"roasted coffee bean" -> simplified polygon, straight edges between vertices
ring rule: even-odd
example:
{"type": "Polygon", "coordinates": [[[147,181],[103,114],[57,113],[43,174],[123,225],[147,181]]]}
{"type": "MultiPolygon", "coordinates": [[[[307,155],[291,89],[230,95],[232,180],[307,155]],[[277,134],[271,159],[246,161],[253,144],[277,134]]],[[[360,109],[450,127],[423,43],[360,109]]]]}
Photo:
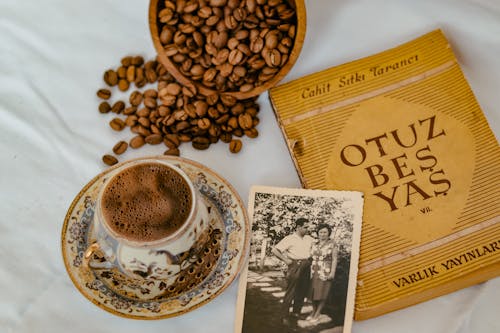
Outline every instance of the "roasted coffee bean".
{"type": "Polygon", "coordinates": [[[122,154],[126,151],[128,147],[128,143],[124,141],[119,141],[113,148],[113,152],[118,155],[122,154]]]}
{"type": "Polygon", "coordinates": [[[124,92],[128,90],[130,83],[125,79],[120,79],[118,83],[118,87],[120,91],[124,92]]]}
{"type": "Polygon", "coordinates": [[[122,119],[118,118],[115,118],[111,120],[109,124],[112,129],[116,131],[120,131],[124,129],[125,125],[126,126],[124,121],[122,119]]]}
{"type": "Polygon", "coordinates": [[[178,148],[171,148],[167,150],[164,153],[164,155],[171,156],[180,156],[180,152],[178,148]]]}
{"type": "Polygon", "coordinates": [[[156,90],[152,89],[147,89],[149,90],[145,90],[143,94],[144,98],[157,98],[158,96],[158,92],[156,90]]]}
{"type": "Polygon", "coordinates": [[[121,66],[117,69],[117,73],[118,79],[124,79],[126,76],[126,69],[127,71],[126,67],[122,66],[121,66]]]}
{"type": "Polygon", "coordinates": [[[103,76],[103,79],[106,84],[110,86],[113,86],[117,85],[118,81],[118,77],[117,73],[113,70],[110,69],[105,72],[103,76]]]}
{"type": "Polygon", "coordinates": [[[132,57],[130,56],[126,56],[121,59],[121,62],[122,66],[127,67],[131,65],[132,65],[132,57]]]}
{"type": "Polygon", "coordinates": [[[138,117],[135,115],[130,115],[126,118],[125,122],[126,126],[131,127],[137,124],[138,117]]]}
{"type": "Polygon", "coordinates": [[[176,95],[180,94],[181,90],[181,86],[179,84],[175,83],[171,83],[167,85],[166,88],[167,93],[171,95],[176,95]]]}
{"type": "Polygon", "coordinates": [[[136,68],[134,66],[130,66],[127,68],[126,77],[127,81],[132,82],[136,81],[135,80],[136,68]]]}
{"type": "Polygon", "coordinates": [[[247,137],[252,138],[256,138],[258,135],[258,130],[255,128],[250,128],[252,129],[244,130],[244,133],[247,137]]]}
{"type": "Polygon", "coordinates": [[[114,103],[111,109],[112,112],[118,114],[122,113],[124,111],[125,107],[125,103],[122,101],[118,101],[114,103]]]}
{"type": "Polygon", "coordinates": [[[204,150],[208,149],[210,145],[210,142],[207,138],[207,142],[195,142],[193,139],[192,144],[193,148],[197,149],[198,150],[204,150]]]}
{"type": "Polygon", "coordinates": [[[144,58],[141,56],[137,56],[133,57],[131,63],[133,64],[131,65],[138,66],[142,66],[144,63],[144,58]]]}
{"type": "Polygon", "coordinates": [[[148,97],[144,99],[144,105],[149,108],[152,109],[156,108],[157,104],[157,100],[156,99],[151,97],[148,97]]]}
{"type": "Polygon", "coordinates": [[[246,113],[243,113],[238,116],[238,123],[240,128],[244,130],[246,130],[252,128],[253,124],[253,120],[251,116],[250,115],[246,113]]]}
{"type": "Polygon", "coordinates": [[[198,127],[203,130],[210,128],[211,124],[211,123],[210,119],[206,118],[202,118],[197,121],[197,123],[198,127]]]}
{"type": "Polygon", "coordinates": [[[138,119],[138,123],[142,126],[146,128],[148,128],[150,126],[150,122],[149,118],[143,117],[139,117],[138,119]]]}
{"type": "Polygon", "coordinates": [[[106,101],[99,103],[99,108],[98,108],[100,113],[107,113],[111,111],[111,107],[110,104],[106,101]]]}
{"type": "Polygon", "coordinates": [[[146,137],[145,138],[145,142],[151,145],[155,145],[159,144],[163,141],[163,137],[159,134],[152,134],[146,137]]]}
{"type": "Polygon", "coordinates": [[[130,140],[129,144],[131,148],[137,149],[143,146],[144,146],[145,142],[144,137],[137,135],[130,140]]]}
{"type": "Polygon", "coordinates": [[[242,144],[241,140],[237,139],[234,139],[230,141],[229,145],[229,149],[231,153],[237,153],[241,150],[242,146],[242,144]]]}
{"type": "Polygon", "coordinates": [[[221,133],[220,136],[221,141],[225,142],[226,143],[230,143],[232,139],[232,134],[227,132],[223,132],[225,133],[221,133]]]}
{"type": "Polygon", "coordinates": [[[134,91],[129,97],[129,101],[132,106],[139,106],[141,103],[143,99],[143,97],[142,93],[138,91],[134,91]]]}
{"type": "Polygon", "coordinates": [[[111,155],[107,155],[107,154],[102,157],[102,160],[106,165],[111,166],[117,164],[118,162],[117,158],[111,155]]]}
{"type": "Polygon", "coordinates": [[[107,100],[108,99],[111,97],[111,91],[107,89],[99,89],[96,94],[99,98],[107,100]]]}

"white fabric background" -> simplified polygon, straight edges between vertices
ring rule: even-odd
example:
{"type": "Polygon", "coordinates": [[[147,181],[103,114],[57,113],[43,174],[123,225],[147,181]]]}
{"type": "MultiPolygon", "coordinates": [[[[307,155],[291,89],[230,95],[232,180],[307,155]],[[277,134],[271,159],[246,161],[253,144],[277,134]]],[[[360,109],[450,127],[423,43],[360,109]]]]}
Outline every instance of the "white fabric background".
{"type": "MultiPolygon", "coordinates": [[[[199,309],[179,317],[157,321],[137,321],[120,318],[101,310],[81,296],[66,274],[60,251],[60,231],[67,208],[82,186],[105,168],[100,159],[120,138],[130,138],[130,133],[114,133],[107,124],[112,116],[98,114],[95,91],[102,86],[102,74],[105,69],[117,66],[121,56],[139,53],[150,59],[155,55],[149,35],[147,20],[148,1],[91,0],[85,1],[45,0],[0,0],[0,212],[0,332],[18,333],[25,332],[232,332],[236,295],[236,282],[218,298],[199,309]]],[[[397,45],[436,28],[442,28],[449,39],[465,74],[497,138],[500,132],[500,0],[307,0],[308,31],[301,56],[285,81],[378,52],[397,45]]],[[[500,282],[499,278],[399,311],[370,320],[354,323],[353,332],[362,333],[418,332],[437,333],[499,332],[500,282]]],[[[189,146],[182,147],[182,155],[207,165],[230,181],[246,203],[249,187],[253,184],[293,187],[301,186],[273,114],[266,93],[260,97],[261,113],[260,136],[254,140],[245,140],[241,154],[232,155],[225,144],[220,143],[205,151],[195,151],[189,146]]],[[[163,153],[164,147],[155,146],[125,153],[125,159],[163,153]]]]}

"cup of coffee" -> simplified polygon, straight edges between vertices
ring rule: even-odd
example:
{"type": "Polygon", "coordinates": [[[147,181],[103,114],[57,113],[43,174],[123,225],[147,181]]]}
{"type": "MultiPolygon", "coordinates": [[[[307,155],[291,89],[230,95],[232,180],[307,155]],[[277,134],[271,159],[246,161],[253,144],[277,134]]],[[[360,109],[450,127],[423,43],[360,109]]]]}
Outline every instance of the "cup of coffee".
{"type": "Polygon", "coordinates": [[[103,181],[95,206],[95,213],[93,221],[96,239],[87,249],[84,255],[84,265],[90,269],[110,269],[115,268],[131,278],[173,280],[179,272],[186,269],[202,255],[202,250],[209,237],[209,229],[208,210],[200,194],[194,187],[188,176],[179,168],[163,160],[149,158],[124,162],[108,174],[103,181]]]}

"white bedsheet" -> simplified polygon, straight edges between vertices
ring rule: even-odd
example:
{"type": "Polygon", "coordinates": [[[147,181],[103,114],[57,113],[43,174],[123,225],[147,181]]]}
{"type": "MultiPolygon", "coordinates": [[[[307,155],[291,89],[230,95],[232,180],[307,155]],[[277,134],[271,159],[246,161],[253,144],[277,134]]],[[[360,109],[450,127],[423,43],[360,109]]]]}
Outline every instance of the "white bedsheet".
{"type": "MultiPolygon", "coordinates": [[[[66,211],[80,188],[105,167],[100,159],[120,138],[130,138],[130,133],[115,133],[107,126],[111,116],[97,113],[98,100],[94,92],[102,86],[102,74],[105,69],[117,66],[121,57],[128,54],[141,54],[148,58],[155,57],[147,21],[148,1],[91,0],[81,1],[44,0],[0,0],[0,212],[0,332],[16,333],[27,332],[200,332],[233,333],[237,283],[232,284],[220,297],[193,312],[171,319],[156,321],[135,321],[117,317],[100,309],[85,299],[73,285],[65,271],[60,250],[60,231],[66,211]]],[[[497,138],[500,132],[500,0],[307,0],[308,22],[306,41],[299,59],[285,81],[378,52],[414,38],[436,28],[441,28],[449,39],[465,74],[497,138]]],[[[500,332],[500,279],[493,280],[399,311],[366,321],[354,323],[353,332],[362,333],[418,332],[437,333],[500,332]]],[[[205,151],[196,151],[187,145],[182,147],[182,155],[205,164],[228,179],[246,202],[250,184],[296,187],[300,184],[265,93],[260,98],[261,112],[258,139],[244,141],[243,150],[237,155],[230,154],[227,145],[220,143],[205,151]]],[[[154,146],[126,152],[125,159],[163,153],[164,147],[154,146]]]]}

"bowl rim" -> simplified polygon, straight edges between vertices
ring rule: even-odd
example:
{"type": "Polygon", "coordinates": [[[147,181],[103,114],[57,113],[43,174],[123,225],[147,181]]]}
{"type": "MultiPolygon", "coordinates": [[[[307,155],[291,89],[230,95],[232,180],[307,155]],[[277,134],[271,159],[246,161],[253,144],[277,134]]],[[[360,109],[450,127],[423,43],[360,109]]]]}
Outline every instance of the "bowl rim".
{"type": "Polygon", "coordinates": [[[236,91],[227,91],[221,92],[217,90],[207,87],[199,82],[194,81],[182,74],[178,68],[170,59],[166,54],[160,40],[160,34],[157,22],[157,12],[158,0],[150,0],[149,11],[149,23],[150,33],[154,47],[157,52],[157,59],[177,81],[189,89],[194,90],[205,96],[216,94],[226,94],[234,97],[239,100],[255,97],[275,86],[286,76],[298,59],[304,43],[306,31],[306,9],[304,0],[294,0],[295,4],[297,17],[296,34],[294,40],[294,44],[289,54],[288,60],[272,78],[263,84],[252,89],[246,92],[236,91]]]}

